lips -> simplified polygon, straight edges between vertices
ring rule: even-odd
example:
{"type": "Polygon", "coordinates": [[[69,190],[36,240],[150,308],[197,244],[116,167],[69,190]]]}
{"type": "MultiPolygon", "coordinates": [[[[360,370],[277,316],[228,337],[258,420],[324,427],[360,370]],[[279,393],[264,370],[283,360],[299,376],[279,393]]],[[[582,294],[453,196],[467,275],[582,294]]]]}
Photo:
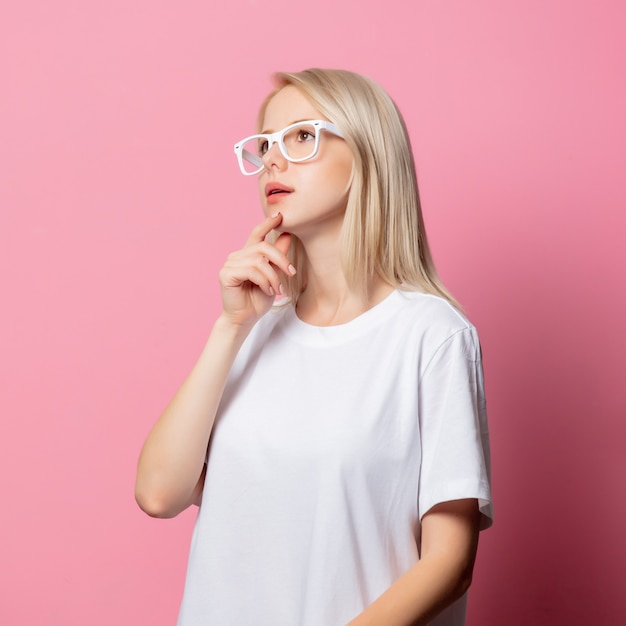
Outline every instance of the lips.
{"type": "Polygon", "coordinates": [[[265,194],[267,198],[279,196],[279,197],[293,192],[293,189],[279,183],[275,182],[270,182],[265,187],[265,194]]]}

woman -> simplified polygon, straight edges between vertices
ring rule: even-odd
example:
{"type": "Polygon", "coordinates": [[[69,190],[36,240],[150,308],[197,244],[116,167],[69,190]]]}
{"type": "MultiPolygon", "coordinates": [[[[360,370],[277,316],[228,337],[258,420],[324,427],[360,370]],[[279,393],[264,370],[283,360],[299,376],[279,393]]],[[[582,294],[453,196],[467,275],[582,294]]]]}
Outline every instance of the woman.
{"type": "Polygon", "coordinates": [[[315,69],[277,76],[277,89],[267,98],[259,114],[260,133],[234,146],[243,174],[257,176],[265,219],[253,229],[244,248],[230,255],[220,273],[223,307],[199,360],[147,438],[138,463],[137,502],[150,516],[172,517],[193,503],[199,503],[179,626],[349,626],[429,624],[456,626],[464,623],[465,593],[470,583],[480,529],[490,526],[489,453],[479,345],[476,333],[438,279],[429,252],[420,209],[412,155],[404,123],[389,96],[372,81],[348,71],[315,69]]]}

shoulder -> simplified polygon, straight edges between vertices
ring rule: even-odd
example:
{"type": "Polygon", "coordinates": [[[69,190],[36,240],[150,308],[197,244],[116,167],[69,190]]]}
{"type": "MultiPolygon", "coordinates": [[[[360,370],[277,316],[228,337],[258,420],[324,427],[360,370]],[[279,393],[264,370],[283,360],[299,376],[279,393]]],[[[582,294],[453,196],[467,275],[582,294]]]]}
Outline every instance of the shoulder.
{"type": "Polygon", "coordinates": [[[410,327],[426,334],[434,341],[447,339],[459,332],[468,331],[475,332],[475,328],[465,315],[444,298],[430,294],[416,291],[398,291],[397,306],[398,319],[405,328],[410,327]]]}
{"type": "Polygon", "coordinates": [[[286,298],[270,308],[270,310],[262,317],[257,322],[250,332],[243,345],[240,353],[245,354],[256,349],[266,343],[271,336],[276,333],[276,331],[281,322],[292,309],[292,303],[286,298]]]}
{"type": "Polygon", "coordinates": [[[255,361],[267,346],[272,346],[272,349],[277,350],[282,349],[282,342],[277,340],[281,335],[278,329],[282,320],[292,307],[290,303],[286,302],[273,307],[262,317],[256,323],[243,343],[239,351],[231,368],[229,376],[230,380],[235,379],[247,368],[250,363],[255,361]]]}
{"type": "Polygon", "coordinates": [[[421,291],[398,290],[399,300],[403,302],[406,309],[418,312],[424,316],[430,315],[435,319],[444,320],[449,323],[462,326],[471,325],[469,321],[464,314],[455,307],[447,300],[439,296],[421,291]]]}
{"type": "Polygon", "coordinates": [[[476,329],[466,316],[444,298],[418,291],[398,291],[398,307],[394,324],[395,330],[404,333],[406,341],[411,345],[419,348],[422,365],[426,365],[440,351],[450,351],[466,357],[470,361],[480,360],[480,343],[476,329]]]}

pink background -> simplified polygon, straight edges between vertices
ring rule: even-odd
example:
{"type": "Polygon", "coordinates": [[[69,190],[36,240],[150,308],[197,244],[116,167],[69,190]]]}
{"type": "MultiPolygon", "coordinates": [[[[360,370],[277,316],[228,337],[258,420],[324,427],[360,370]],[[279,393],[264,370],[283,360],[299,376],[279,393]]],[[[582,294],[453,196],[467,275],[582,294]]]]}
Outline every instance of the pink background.
{"type": "Polygon", "coordinates": [[[257,106],[270,87],[269,73],[314,65],[350,68],[370,75],[390,91],[405,115],[412,136],[429,232],[440,272],[481,332],[487,378],[493,450],[496,526],[482,536],[468,626],[616,625],[626,622],[624,562],[626,516],[625,285],[626,167],[625,10],[621,1],[368,1],[226,0],[5,2],[0,12],[0,195],[1,349],[0,492],[2,497],[0,623],[13,626],[174,625],[195,512],[189,511],[172,521],[152,521],[133,502],[134,465],[144,436],[196,358],[219,306],[216,274],[227,252],[240,245],[260,216],[254,182],[239,176],[231,144],[253,128],[257,106]]]}

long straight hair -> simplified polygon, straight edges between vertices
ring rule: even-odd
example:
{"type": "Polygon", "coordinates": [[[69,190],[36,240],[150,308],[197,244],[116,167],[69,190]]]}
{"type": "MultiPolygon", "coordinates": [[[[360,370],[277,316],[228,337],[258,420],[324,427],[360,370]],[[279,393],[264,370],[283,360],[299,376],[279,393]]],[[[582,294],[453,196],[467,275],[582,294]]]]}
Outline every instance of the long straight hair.
{"type": "MultiPolygon", "coordinates": [[[[367,287],[372,276],[377,275],[397,289],[419,290],[442,297],[458,308],[461,308],[439,279],[428,244],[419,197],[414,159],[405,123],[395,103],[379,85],[365,76],[345,70],[311,68],[297,73],[278,73],[274,75],[276,88],[266,99],[259,112],[258,123],[260,129],[267,104],[280,89],[290,85],[300,90],[325,117],[340,129],[354,156],[353,174],[341,236],[342,267],[349,287],[366,299],[367,287]]],[[[288,294],[295,303],[306,284],[306,271],[286,280],[288,294]]],[[[290,255],[296,267],[303,268],[304,250],[300,241],[294,236],[290,249],[290,255]]]]}

